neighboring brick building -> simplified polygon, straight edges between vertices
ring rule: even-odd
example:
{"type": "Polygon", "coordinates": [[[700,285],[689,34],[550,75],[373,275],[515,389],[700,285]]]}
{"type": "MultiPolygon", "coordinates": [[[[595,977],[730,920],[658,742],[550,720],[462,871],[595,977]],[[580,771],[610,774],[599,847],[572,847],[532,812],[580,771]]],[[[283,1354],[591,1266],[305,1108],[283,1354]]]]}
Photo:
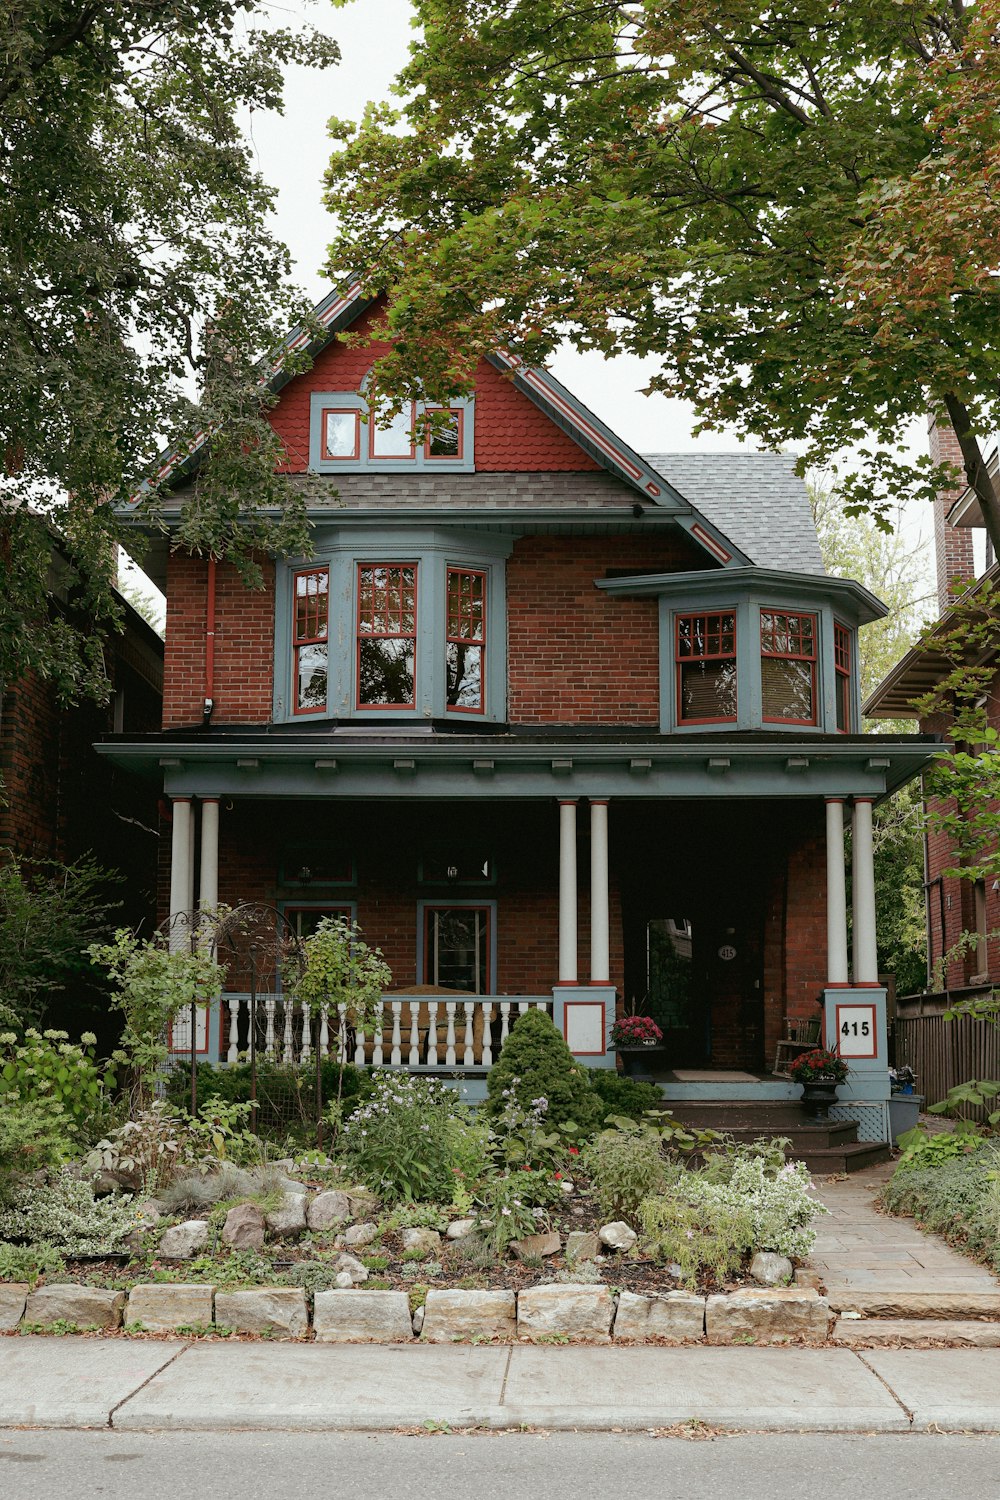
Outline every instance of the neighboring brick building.
{"type": "MultiPolygon", "coordinates": [[[[152,549],[168,599],[163,733],[115,738],[99,748],[115,763],[154,775],[173,804],[169,910],[254,899],[275,906],[300,930],[324,910],[348,910],[387,955],[401,999],[387,1014],[385,1039],[357,1041],[358,1054],[429,1066],[446,1056],[480,1072],[511,1011],[529,1002],[551,1008],[575,1052],[596,1065],[614,1064],[606,1033],[615,1006],[646,1004],[664,1026],[667,1068],[765,1071],[789,1017],[813,1017],[823,991],[831,1028],[841,1003],[859,1028],[854,1097],[882,1101],[888,1093],[874,933],[870,829],[871,805],[921,769],[931,750],[923,737],[861,735],[856,632],[885,611],[863,587],[825,575],[805,492],[789,458],[758,453],[638,456],[555,380],[500,356],[481,362],[473,398],[453,404],[442,429],[413,441],[417,408],[392,427],[366,421],[365,378],[374,353],[338,342],[336,332],[361,325],[369,310],[352,291],[317,309],[330,334],[315,347],[313,369],[282,383],[272,420],[285,445],[290,482],[306,484],[315,545],[311,559],[266,560],[264,589],[248,594],[229,566],[152,549]],[[853,805],[857,829],[853,973],[848,957],[842,831],[853,805]]],[[[244,1035],[236,1001],[207,1051],[233,1055],[244,1035]]],[[[196,457],[175,469],[177,505],[196,457]]]]}
{"type": "MultiPolygon", "coordinates": [[[[929,990],[970,995],[1000,985],[1000,885],[993,880],[963,881],[947,873],[959,862],[951,838],[932,816],[925,838],[925,876],[929,990]]],[[[986,546],[985,569],[975,567],[973,540],[976,531],[984,528],[977,499],[971,489],[960,487],[940,495],[935,505],[935,549],[941,629],[947,630],[956,590],[989,577],[996,588],[1000,570],[986,546]]],[[[911,648],[874,691],[863,710],[874,718],[912,717],[914,701],[928,693],[950,668],[931,644],[911,648]]],[[[930,454],[935,461],[962,462],[954,432],[930,420],[930,454]]],[[[988,722],[1000,731],[1000,660],[992,682],[983,697],[988,722]]],[[[921,730],[947,735],[949,724],[945,714],[920,720],[921,730]]],[[[997,451],[986,462],[994,484],[1000,475],[997,451]]],[[[928,804],[932,814],[954,811],[934,799],[928,804]]]]}

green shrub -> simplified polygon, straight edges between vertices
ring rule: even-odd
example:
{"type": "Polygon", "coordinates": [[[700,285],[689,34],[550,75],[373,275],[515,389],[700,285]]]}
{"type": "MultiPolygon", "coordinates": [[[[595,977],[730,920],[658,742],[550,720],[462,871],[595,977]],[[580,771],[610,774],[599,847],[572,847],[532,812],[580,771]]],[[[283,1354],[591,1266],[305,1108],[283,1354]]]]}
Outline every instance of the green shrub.
{"type": "Polygon", "coordinates": [[[433,1079],[396,1072],[375,1074],[371,1097],[353,1112],[342,1129],[342,1149],[347,1163],[366,1185],[390,1202],[424,1199],[444,1203],[451,1201],[454,1183],[452,1146],[456,1123],[462,1120],[464,1109],[455,1090],[433,1079]]]}
{"type": "Polygon", "coordinates": [[[600,1120],[606,1120],[610,1114],[639,1120],[645,1112],[655,1109],[664,1099],[656,1084],[637,1081],[611,1069],[590,1068],[586,1071],[591,1088],[598,1097],[601,1107],[600,1120]]]}
{"type": "Polygon", "coordinates": [[[0,1242],[0,1282],[27,1282],[33,1285],[42,1276],[58,1276],[64,1272],[65,1264],[61,1255],[49,1245],[17,1245],[0,1242]]]}
{"type": "MultiPolygon", "coordinates": [[[[491,1255],[503,1255],[512,1241],[545,1231],[548,1227],[548,1217],[540,1196],[552,1202],[550,1185],[553,1179],[542,1172],[520,1170],[491,1174],[485,1181],[477,1199],[477,1239],[491,1255]]],[[[556,1195],[561,1196],[560,1184],[554,1183],[556,1195]]]]}
{"type": "Polygon", "coordinates": [[[737,1272],[752,1247],[752,1225],[747,1209],[719,1200],[708,1199],[695,1203],[687,1200],[680,1183],[674,1189],[643,1201],[638,1211],[647,1250],[662,1262],[675,1263],[680,1268],[679,1279],[689,1286],[696,1286],[700,1273],[708,1273],[717,1282],[724,1282],[737,1272]]]}
{"type": "Polygon", "coordinates": [[[67,1156],[71,1146],[71,1133],[61,1107],[57,1103],[18,1102],[4,1102],[0,1109],[0,1204],[6,1202],[23,1179],[38,1172],[50,1169],[67,1156]]]}
{"type": "Polygon", "coordinates": [[[8,1204],[0,1209],[0,1239],[51,1246],[67,1257],[97,1257],[121,1252],[128,1235],[139,1223],[130,1197],[113,1194],[96,1199],[91,1185],[65,1170],[48,1185],[23,1185],[14,1191],[8,1204]]]}
{"type": "Polygon", "coordinates": [[[548,1126],[562,1126],[572,1122],[584,1133],[596,1127],[600,1113],[600,1102],[590,1086],[587,1069],[574,1059],[566,1043],[546,1013],[533,1008],[520,1016],[512,1028],[502,1051],[487,1077],[488,1098],[484,1107],[488,1118],[495,1119],[502,1115],[507,1097],[515,1097],[522,1110],[529,1111],[541,1100],[545,1101],[545,1121],[548,1126]]]}
{"type": "Polygon", "coordinates": [[[77,1128],[100,1129],[101,1119],[108,1111],[117,1080],[112,1063],[98,1064],[95,1052],[96,1038],[93,1033],[83,1033],[80,1043],[70,1043],[67,1032],[55,1030],[38,1031],[29,1027],[20,1041],[11,1033],[0,1035],[4,1050],[0,1057],[0,1106],[14,1100],[58,1105],[67,1119],[77,1128]]]}
{"type": "Polygon", "coordinates": [[[602,1214],[609,1218],[633,1218],[643,1200],[657,1193],[666,1185],[668,1173],[659,1138],[655,1132],[643,1130],[637,1126],[634,1130],[618,1129],[603,1131],[583,1152],[580,1159],[602,1214]]]}
{"type": "Polygon", "coordinates": [[[900,1165],[882,1191],[881,1202],[891,1213],[912,1216],[925,1227],[942,1235],[958,1248],[984,1261],[1000,1274],[1000,1153],[995,1144],[982,1143],[970,1152],[932,1161],[926,1158],[923,1164],[900,1165]]]}

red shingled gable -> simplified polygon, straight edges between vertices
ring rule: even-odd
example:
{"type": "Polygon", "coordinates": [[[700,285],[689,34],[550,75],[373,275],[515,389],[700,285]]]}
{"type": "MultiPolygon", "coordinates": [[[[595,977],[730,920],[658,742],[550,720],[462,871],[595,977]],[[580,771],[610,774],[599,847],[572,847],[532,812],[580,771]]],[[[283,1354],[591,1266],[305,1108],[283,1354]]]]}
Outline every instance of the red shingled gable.
{"type": "MultiPolygon", "coordinates": [[[[485,360],[477,371],[475,427],[475,467],[479,472],[544,471],[598,471],[601,466],[485,360]]],[[[271,415],[271,423],[283,441],[288,457],[285,472],[304,472],[308,469],[310,396],[313,391],[358,391],[375,357],[387,347],[383,344],[351,349],[335,339],[317,357],[311,369],[286,384],[271,415]]],[[[373,315],[369,311],[352,326],[352,331],[362,332],[373,315]]]]}

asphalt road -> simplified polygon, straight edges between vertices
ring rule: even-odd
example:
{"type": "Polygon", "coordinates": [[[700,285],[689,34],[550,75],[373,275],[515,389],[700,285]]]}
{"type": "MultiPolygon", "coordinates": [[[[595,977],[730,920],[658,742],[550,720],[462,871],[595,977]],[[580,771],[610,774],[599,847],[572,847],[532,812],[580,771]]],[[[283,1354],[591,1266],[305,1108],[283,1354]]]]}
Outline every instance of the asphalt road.
{"type": "Polygon", "coordinates": [[[630,1500],[694,1500],[726,1494],[739,1500],[799,1500],[836,1490],[860,1500],[938,1500],[951,1494],[984,1500],[1000,1497],[1000,1437],[914,1434],[870,1435],[768,1434],[686,1438],[619,1434],[359,1434],[66,1432],[25,1430],[0,1434],[0,1495],[5,1500],[195,1500],[226,1495],[248,1500],[362,1500],[387,1495],[403,1500],[479,1500],[512,1500],[557,1494],[583,1500],[620,1496],[630,1500]]]}

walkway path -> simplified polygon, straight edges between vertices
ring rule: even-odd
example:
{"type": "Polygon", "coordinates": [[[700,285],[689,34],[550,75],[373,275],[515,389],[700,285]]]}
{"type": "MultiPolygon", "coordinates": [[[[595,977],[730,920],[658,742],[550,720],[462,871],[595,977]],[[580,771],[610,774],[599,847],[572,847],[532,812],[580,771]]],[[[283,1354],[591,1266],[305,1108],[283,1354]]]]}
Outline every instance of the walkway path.
{"type": "Polygon", "coordinates": [[[817,1222],[818,1238],[809,1265],[820,1272],[829,1291],[849,1288],[859,1292],[966,1293],[1000,1292],[1000,1283],[988,1270],[950,1248],[938,1235],[921,1231],[912,1220],[877,1212],[874,1201],[884,1182],[892,1175],[894,1164],[888,1163],[840,1179],[817,1179],[815,1192],[831,1213],[817,1222]]]}

